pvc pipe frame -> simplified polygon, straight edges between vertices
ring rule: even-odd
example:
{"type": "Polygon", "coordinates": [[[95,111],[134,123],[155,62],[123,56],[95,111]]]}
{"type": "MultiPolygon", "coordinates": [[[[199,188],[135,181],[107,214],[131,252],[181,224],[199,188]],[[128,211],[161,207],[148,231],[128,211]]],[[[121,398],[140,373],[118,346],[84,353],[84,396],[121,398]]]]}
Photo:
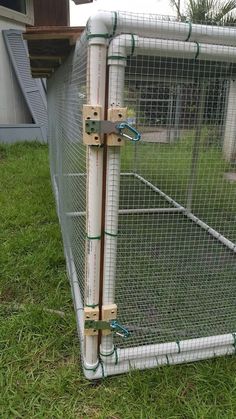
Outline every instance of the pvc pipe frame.
{"type": "Polygon", "coordinates": [[[128,55],[136,56],[137,55],[143,55],[174,58],[182,58],[195,60],[218,61],[236,63],[236,47],[222,45],[200,44],[197,42],[188,42],[163,39],[146,38],[128,34],[124,34],[118,36],[111,41],[108,53],[108,59],[115,60],[116,56],[119,61],[123,56],[123,65],[126,65],[126,59],[128,55]]]}
{"type": "MultiPolygon", "coordinates": [[[[101,245],[102,197],[103,165],[103,148],[94,146],[87,146],[87,188],[86,223],[86,232],[87,236],[86,251],[85,286],[85,306],[93,307],[98,306],[99,302],[100,272],[101,245]]],[[[89,104],[93,106],[100,105],[102,108],[102,117],[104,116],[105,96],[106,66],[106,44],[103,42],[93,43],[88,48],[88,76],[87,84],[88,90],[87,94],[89,104]]],[[[84,368],[87,368],[88,373],[92,372],[98,363],[98,336],[85,336],[84,345],[84,368]]]]}
{"type": "MultiPolygon", "coordinates": [[[[108,53],[110,69],[110,81],[109,106],[120,107],[123,103],[123,96],[124,68],[126,64],[127,54],[145,54],[169,57],[223,61],[236,62],[236,48],[227,45],[235,45],[236,30],[231,28],[222,28],[210,26],[194,25],[184,23],[156,21],[155,16],[151,16],[140,25],[138,18],[124,14],[100,12],[89,20],[87,27],[89,42],[89,104],[105,106],[105,76],[107,39],[116,33],[134,33],[138,35],[168,38],[164,40],[145,38],[129,35],[122,35],[115,38],[110,44],[108,53]],[[211,46],[198,44],[205,41],[218,44],[211,46]],[[190,41],[192,36],[195,42],[184,42],[190,41]],[[182,44],[173,40],[183,41],[182,44]],[[219,48],[220,43],[225,46],[219,48]],[[120,88],[118,92],[117,84],[120,88]]],[[[97,337],[86,337],[84,352],[84,371],[87,378],[92,379],[111,374],[121,373],[133,368],[141,369],[158,365],[185,362],[233,353],[235,341],[232,334],[230,344],[224,346],[219,343],[211,348],[187,350],[181,354],[182,342],[177,345],[177,353],[157,356],[160,345],[151,345],[119,351],[120,361],[118,365],[109,365],[115,358],[110,351],[113,347],[113,340],[111,336],[102,338],[101,349],[103,364],[99,363],[97,355],[97,337]]],[[[99,283],[102,191],[103,150],[89,145],[87,157],[88,166],[87,177],[87,226],[88,246],[86,270],[86,304],[93,305],[98,303],[99,283]]],[[[111,206],[106,205],[106,214],[110,214],[113,221],[109,221],[107,215],[105,221],[105,228],[109,227],[112,231],[108,231],[113,240],[105,239],[104,269],[108,271],[104,273],[104,283],[103,304],[113,303],[114,294],[115,259],[109,261],[109,252],[116,256],[116,233],[118,218],[118,212],[119,184],[112,193],[115,204],[112,211],[111,206]]],[[[110,183],[108,175],[107,192],[112,187],[112,183],[116,181],[120,163],[119,148],[109,147],[107,170],[111,174],[110,183]],[[116,176],[111,176],[114,168],[116,176]]],[[[191,214],[186,215],[214,236],[215,231],[191,214]]],[[[182,207],[163,193],[176,208],[182,207]]],[[[198,339],[192,339],[191,343],[192,347],[197,348],[198,339]]],[[[222,341],[229,335],[222,335],[222,341]]],[[[223,242],[222,237],[218,236],[218,240],[223,242]]]]}
{"type": "Polygon", "coordinates": [[[200,227],[205,230],[216,239],[235,253],[236,253],[236,244],[232,242],[222,235],[217,231],[210,227],[210,226],[190,212],[184,207],[179,204],[166,194],[151,183],[141,176],[135,173],[134,176],[144,183],[156,192],[158,193],[169,202],[171,203],[178,209],[188,218],[192,221],[194,222],[200,227]]]}
{"type": "Polygon", "coordinates": [[[97,42],[97,41],[101,35],[105,38],[113,37],[122,33],[130,33],[144,37],[164,39],[169,39],[186,42],[186,41],[191,42],[191,40],[195,42],[229,46],[236,46],[236,29],[231,27],[222,27],[210,25],[206,25],[194,24],[190,22],[177,22],[158,20],[155,15],[131,14],[124,12],[115,12],[98,12],[91,16],[87,24],[87,33],[90,38],[90,42],[97,42]]]}
{"type": "MultiPolygon", "coordinates": [[[[77,329],[80,337],[82,351],[81,357],[82,359],[84,355],[83,350],[84,334],[83,336],[84,322],[84,317],[83,310],[84,312],[83,301],[79,286],[78,277],[77,279],[76,269],[72,252],[71,248],[69,245],[69,241],[66,236],[64,247],[64,252],[66,260],[66,266],[68,270],[68,277],[70,281],[71,289],[72,290],[74,307],[76,314],[77,329]]],[[[56,202],[56,206],[58,217],[61,223],[60,217],[59,204],[59,195],[58,188],[56,180],[56,176],[54,175],[52,180],[55,197],[56,202]]]]}

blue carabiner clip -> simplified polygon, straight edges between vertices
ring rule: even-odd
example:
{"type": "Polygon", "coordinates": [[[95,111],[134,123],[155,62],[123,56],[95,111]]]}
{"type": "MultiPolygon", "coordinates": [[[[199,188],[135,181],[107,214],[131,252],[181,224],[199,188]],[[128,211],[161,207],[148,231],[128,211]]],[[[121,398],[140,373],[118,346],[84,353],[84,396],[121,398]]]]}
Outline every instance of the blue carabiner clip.
{"type": "Polygon", "coordinates": [[[116,320],[112,320],[110,323],[111,330],[113,330],[117,335],[122,337],[124,338],[128,338],[130,334],[130,333],[126,328],[119,324],[120,323],[116,320]]]}
{"type": "Polygon", "coordinates": [[[127,139],[135,142],[140,140],[141,138],[141,134],[134,128],[126,122],[120,122],[116,127],[116,128],[119,132],[119,136],[120,135],[126,138],[128,138],[127,139]],[[127,133],[123,132],[123,130],[130,131],[130,132],[135,135],[132,136],[127,133]]]}

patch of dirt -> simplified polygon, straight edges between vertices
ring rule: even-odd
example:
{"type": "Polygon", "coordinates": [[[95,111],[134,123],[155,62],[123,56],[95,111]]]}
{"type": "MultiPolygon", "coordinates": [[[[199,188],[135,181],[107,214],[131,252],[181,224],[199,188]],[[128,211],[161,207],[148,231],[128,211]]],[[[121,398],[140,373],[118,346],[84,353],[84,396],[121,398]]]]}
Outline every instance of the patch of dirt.
{"type": "Polygon", "coordinates": [[[0,163],[7,158],[7,154],[5,150],[6,149],[4,149],[0,147],[0,163]]]}
{"type": "Polygon", "coordinates": [[[6,288],[2,291],[0,291],[0,303],[5,303],[13,301],[15,298],[15,292],[12,288],[8,287],[9,288],[6,288]]]}

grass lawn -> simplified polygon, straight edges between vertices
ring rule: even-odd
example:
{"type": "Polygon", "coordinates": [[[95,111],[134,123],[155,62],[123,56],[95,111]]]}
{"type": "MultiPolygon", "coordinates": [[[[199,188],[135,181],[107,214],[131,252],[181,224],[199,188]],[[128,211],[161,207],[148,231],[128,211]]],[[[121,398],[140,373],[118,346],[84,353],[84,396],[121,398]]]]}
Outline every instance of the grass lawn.
{"type": "Polygon", "coordinates": [[[121,419],[125,418],[191,419],[232,419],[236,417],[236,357],[229,357],[180,366],[170,366],[143,372],[139,371],[93,383],[86,381],[81,373],[79,348],[69,284],[67,279],[60,232],[50,182],[47,147],[34,144],[23,144],[0,148],[0,224],[1,228],[0,261],[0,418],[102,418],[121,419]]]}

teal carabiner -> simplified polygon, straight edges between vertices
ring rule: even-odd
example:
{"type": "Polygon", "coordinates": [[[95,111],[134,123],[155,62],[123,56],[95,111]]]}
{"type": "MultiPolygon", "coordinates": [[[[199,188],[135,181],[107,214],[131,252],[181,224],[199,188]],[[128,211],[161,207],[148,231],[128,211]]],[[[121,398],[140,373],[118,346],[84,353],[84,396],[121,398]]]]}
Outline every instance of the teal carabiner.
{"type": "Polygon", "coordinates": [[[117,125],[116,124],[116,128],[119,132],[119,136],[120,135],[130,140],[135,142],[140,140],[141,138],[141,134],[134,128],[126,122],[122,122],[117,125]],[[134,135],[132,136],[128,134],[129,130],[134,135]],[[125,130],[126,130],[126,132],[122,132],[125,130]]]}
{"type": "Polygon", "coordinates": [[[111,330],[115,332],[118,335],[124,338],[128,338],[130,334],[129,332],[126,328],[119,324],[120,323],[116,320],[112,320],[110,323],[111,330]]]}

